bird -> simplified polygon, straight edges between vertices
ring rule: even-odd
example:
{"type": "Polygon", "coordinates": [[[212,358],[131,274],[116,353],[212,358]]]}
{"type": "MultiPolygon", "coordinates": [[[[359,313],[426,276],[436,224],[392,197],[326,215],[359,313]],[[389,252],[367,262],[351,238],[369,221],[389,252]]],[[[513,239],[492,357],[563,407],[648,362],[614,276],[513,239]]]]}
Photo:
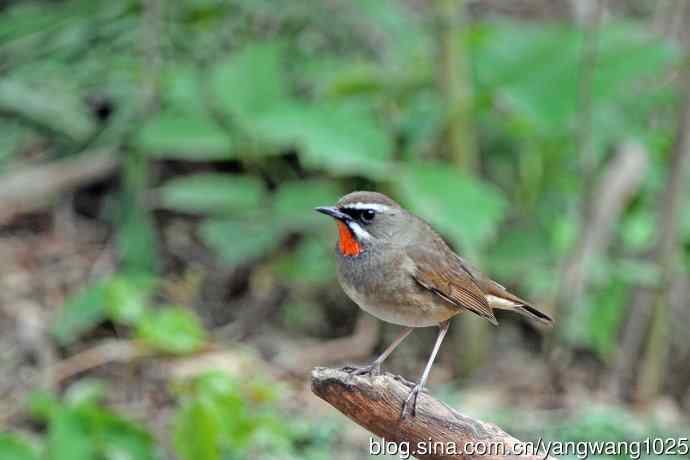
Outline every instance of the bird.
{"type": "Polygon", "coordinates": [[[314,210],[334,218],[338,229],[338,239],[335,250],[337,279],[347,296],[362,309],[380,320],[405,327],[396,339],[368,366],[353,369],[355,375],[378,375],[385,360],[415,328],[437,326],[438,334],[429,358],[417,384],[412,387],[401,407],[401,421],[408,415],[415,416],[418,397],[425,385],[436,356],[449,328],[449,319],[467,310],[498,326],[494,310],[513,311],[539,323],[551,326],[552,318],[488,277],[453,251],[440,235],[426,221],[412,213],[384,194],[371,191],[354,191],[340,198],[334,206],[318,207],[314,210]]]}

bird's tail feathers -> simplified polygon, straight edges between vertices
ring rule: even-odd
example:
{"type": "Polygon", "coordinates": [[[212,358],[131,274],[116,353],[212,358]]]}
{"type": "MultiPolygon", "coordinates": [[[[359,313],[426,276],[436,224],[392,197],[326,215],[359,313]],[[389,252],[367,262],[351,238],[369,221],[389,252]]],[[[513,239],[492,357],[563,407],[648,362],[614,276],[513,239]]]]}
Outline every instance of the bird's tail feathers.
{"type": "Polygon", "coordinates": [[[493,292],[487,296],[487,299],[491,308],[514,311],[530,319],[545,325],[551,326],[553,322],[552,317],[533,307],[517,296],[503,289],[501,290],[493,290],[493,292]]]}
{"type": "Polygon", "coordinates": [[[550,316],[533,307],[529,305],[516,305],[513,310],[531,319],[548,326],[552,326],[553,320],[550,316]]]}

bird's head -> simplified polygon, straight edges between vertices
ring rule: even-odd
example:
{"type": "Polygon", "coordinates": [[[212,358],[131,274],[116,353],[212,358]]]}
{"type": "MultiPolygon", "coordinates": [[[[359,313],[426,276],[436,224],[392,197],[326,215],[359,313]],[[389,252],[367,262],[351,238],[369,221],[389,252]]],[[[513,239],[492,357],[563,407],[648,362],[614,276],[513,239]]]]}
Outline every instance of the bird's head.
{"type": "Polygon", "coordinates": [[[370,246],[385,242],[389,242],[404,230],[407,213],[394,201],[381,193],[365,191],[356,191],[348,194],[339,199],[335,206],[319,207],[314,210],[330,216],[335,219],[339,229],[339,236],[338,249],[344,256],[358,256],[370,246]]]}

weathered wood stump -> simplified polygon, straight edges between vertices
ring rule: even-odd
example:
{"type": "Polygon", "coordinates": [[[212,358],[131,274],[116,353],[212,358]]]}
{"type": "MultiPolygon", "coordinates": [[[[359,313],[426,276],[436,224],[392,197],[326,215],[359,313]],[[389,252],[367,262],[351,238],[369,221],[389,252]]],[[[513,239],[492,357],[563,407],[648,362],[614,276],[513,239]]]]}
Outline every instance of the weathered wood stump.
{"type": "Polygon", "coordinates": [[[416,416],[400,420],[400,409],[413,384],[397,376],[388,373],[378,376],[354,376],[346,369],[334,369],[318,367],[312,370],[312,391],[317,395],[364,428],[389,442],[395,442],[399,449],[407,449],[410,454],[420,459],[479,459],[488,460],[512,458],[540,460],[544,459],[544,454],[539,455],[533,444],[521,442],[493,424],[477,420],[462,414],[424,392],[419,395],[416,416]]]}

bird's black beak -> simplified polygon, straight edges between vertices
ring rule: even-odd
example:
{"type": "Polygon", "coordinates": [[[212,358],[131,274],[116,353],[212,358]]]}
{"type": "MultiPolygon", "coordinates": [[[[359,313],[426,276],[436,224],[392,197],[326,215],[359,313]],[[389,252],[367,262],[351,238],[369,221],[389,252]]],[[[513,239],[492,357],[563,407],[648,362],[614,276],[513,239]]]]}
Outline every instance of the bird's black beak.
{"type": "Polygon", "coordinates": [[[334,207],[316,207],[315,211],[325,214],[341,221],[346,222],[352,220],[351,216],[345,213],[341,212],[338,208],[334,207]]]}

